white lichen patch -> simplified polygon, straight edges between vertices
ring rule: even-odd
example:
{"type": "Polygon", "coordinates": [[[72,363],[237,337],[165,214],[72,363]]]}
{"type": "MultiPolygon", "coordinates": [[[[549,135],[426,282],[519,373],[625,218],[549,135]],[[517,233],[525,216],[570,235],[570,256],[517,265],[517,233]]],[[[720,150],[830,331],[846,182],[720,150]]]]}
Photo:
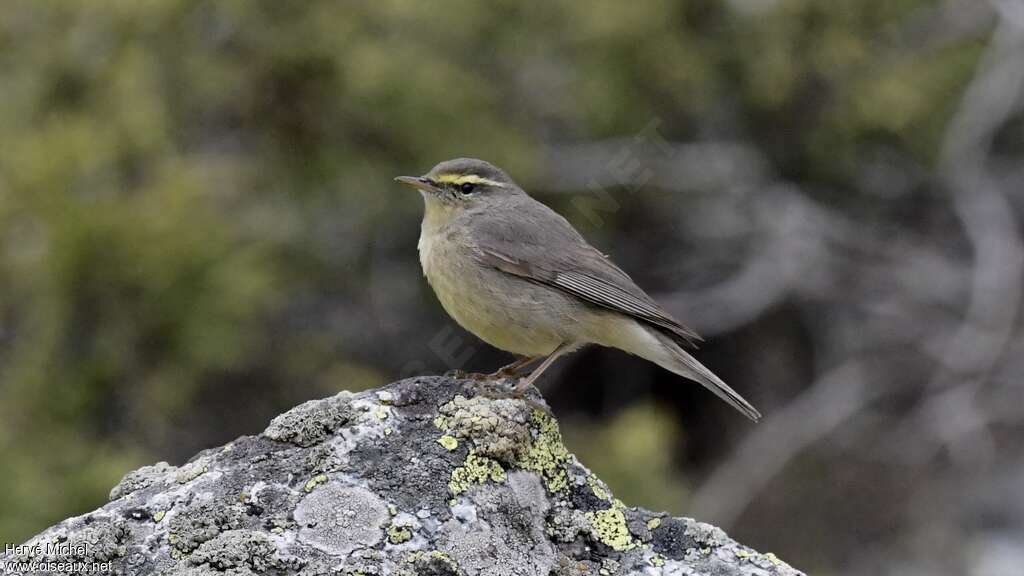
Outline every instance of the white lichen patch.
{"type": "Polygon", "coordinates": [[[205,458],[201,458],[197,460],[186,464],[179,468],[175,476],[175,480],[180,484],[185,484],[196,479],[209,471],[209,459],[205,458]]]}
{"type": "Polygon", "coordinates": [[[719,546],[728,541],[728,537],[725,532],[721,529],[712,525],[700,522],[695,522],[687,528],[685,534],[691,537],[698,543],[710,546],[719,546]]]}
{"type": "Polygon", "coordinates": [[[382,541],[385,535],[385,528],[391,520],[387,505],[383,500],[366,488],[354,486],[345,486],[334,481],[321,487],[302,500],[294,512],[294,517],[300,528],[298,540],[334,555],[343,556],[359,548],[374,546],[382,541]]]}

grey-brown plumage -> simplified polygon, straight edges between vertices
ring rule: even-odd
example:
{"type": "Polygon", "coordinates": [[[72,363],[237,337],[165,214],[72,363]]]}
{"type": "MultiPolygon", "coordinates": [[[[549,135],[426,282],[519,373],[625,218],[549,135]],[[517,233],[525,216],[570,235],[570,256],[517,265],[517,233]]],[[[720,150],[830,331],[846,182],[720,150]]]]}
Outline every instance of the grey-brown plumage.
{"type": "Polygon", "coordinates": [[[517,390],[523,391],[559,356],[591,343],[623,349],[698,382],[753,420],[760,418],[758,411],[687,352],[700,337],[665,311],[608,258],[593,247],[560,215],[527,195],[501,169],[478,159],[458,159],[440,163],[422,177],[401,177],[397,179],[421,190],[426,206],[419,247],[424,273],[447,312],[465,328],[495,347],[529,358],[547,357],[542,364],[518,385],[517,390]]]}

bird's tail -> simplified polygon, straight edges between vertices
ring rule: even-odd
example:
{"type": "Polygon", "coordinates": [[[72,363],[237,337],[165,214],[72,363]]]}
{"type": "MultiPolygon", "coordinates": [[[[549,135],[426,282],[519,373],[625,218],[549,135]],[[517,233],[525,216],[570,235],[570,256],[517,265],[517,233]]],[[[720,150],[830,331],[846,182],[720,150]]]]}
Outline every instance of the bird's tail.
{"type": "Polygon", "coordinates": [[[648,350],[646,355],[638,351],[634,352],[672,372],[698,382],[709,390],[753,421],[757,421],[762,417],[757,409],[676,343],[671,337],[653,328],[646,328],[647,332],[656,339],[662,350],[648,350]]]}

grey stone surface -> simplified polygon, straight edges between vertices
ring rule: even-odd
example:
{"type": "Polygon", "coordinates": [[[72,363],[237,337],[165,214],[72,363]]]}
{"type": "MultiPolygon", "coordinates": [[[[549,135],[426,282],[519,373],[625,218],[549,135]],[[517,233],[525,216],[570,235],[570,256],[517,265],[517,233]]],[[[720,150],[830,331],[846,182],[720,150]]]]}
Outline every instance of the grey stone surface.
{"type": "Polygon", "coordinates": [[[308,402],[274,419],[266,431],[199,454],[180,468],[161,463],[131,472],[111,491],[111,502],[93,512],[64,521],[31,539],[21,551],[2,561],[109,563],[109,573],[123,575],[422,575],[448,576],[575,575],[737,575],[788,576],[801,574],[770,554],[761,554],[729,539],[722,530],[696,521],[625,506],[563,446],[556,421],[542,409],[542,400],[494,399],[477,395],[472,382],[444,377],[416,377],[380,389],[308,402]]]}

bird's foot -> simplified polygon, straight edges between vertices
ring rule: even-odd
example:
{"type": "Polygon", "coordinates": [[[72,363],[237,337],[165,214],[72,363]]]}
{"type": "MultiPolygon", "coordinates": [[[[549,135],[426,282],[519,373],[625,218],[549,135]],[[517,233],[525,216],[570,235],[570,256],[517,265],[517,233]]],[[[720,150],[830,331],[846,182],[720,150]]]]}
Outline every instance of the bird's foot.
{"type": "Polygon", "coordinates": [[[486,375],[488,380],[504,380],[508,379],[513,378],[517,375],[517,371],[508,367],[503,367],[492,373],[486,375]]]}
{"type": "Polygon", "coordinates": [[[518,378],[521,373],[530,363],[534,362],[538,358],[522,356],[515,361],[489,374],[475,373],[468,373],[459,369],[454,369],[445,373],[444,375],[452,378],[473,380],[480,381],[494,381],[518,378]]]}
{"type": "Polygon", "coordinates": [[[509,399],[522,401],[528,404],[532,408],[536,409],[550,416],[554,416],[549,408],[544,402],[528,396],[529,388],[522,388],[512,383],[507,383],[505,379],[496,380],[492,379],[487,379],[483,380],[477,380],[471,385],[474,395],[494,400],[509,399]]]}

